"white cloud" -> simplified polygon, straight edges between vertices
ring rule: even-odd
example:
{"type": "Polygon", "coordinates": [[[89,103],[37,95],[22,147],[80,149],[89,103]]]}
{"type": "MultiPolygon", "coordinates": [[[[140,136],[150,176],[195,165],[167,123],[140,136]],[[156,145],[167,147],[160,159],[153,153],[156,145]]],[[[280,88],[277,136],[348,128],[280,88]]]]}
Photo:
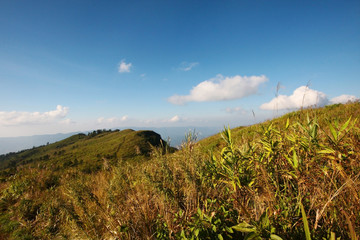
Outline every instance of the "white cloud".
{"type": "Polygon", "coordinates": [[[66,116],[68,112],[69,108],[68,107],[64,107],[60,105],[57,105],[56,110],[51,111],[47,112],[44,113],[44,116],[48,116],[47,115],[51,118],[62,118],[66,116]]]}
{"type": "Polygon", "coordinates": [[[294,91],[292,95],[288,96],[284,95],[280,95],[269,102],[261,105],[260,108],[266,110],[272,110],[293,109],[297,109],[303,107],[318,106],[318,107],[326,105],[330,103],[325,93],[315,90],[311,89],[306,86],[301,86],[294,91]]]}
{"type": "Polygon", "coordinates": [[[322,92],[311,89],[306,86],[301,86],[294,91],[292,95],[288,96],[284,95],[280,95],[269,102],[261,105],[260,108],[266,110],[274,110],[291,109],[295,109],[303,107],[318,106],[323,106],[329,103],[327,96],[322,92]]]}
{"type": "Polygon", "coordinates": [[[19,112],[15,111],[9,112],[0,112],[0,125],[9,126],[27,124],[40,124],[53,122],[63,118],[67,115],[69,109],[68,107],[64,107],[60,105],[57,105],[56,110],[41,113],[39,112],[19,112]]]}
{"type": "Polygon", "coordinates": [[[192,62],[190,63],[186,62],[182,62],[180,65],[179,70],[184,71],[190,71],[191,69],[199,64],[198,62],[192,62]]]}
{"type": "Polygon", "coordinates": [[[59,122],[66,125],[68,125],[74,123],[76,122],[74,122],[70,119],[65,119],[59,122]]]}
{"type": "Polygon", "coordinates": [[[244,76],[244,77],[237,75],[233,77],[223,77],[222,75],[218,75],[216,78],[204,81],[200,83],[191,90],[189,95],[175,95],[168,98],[168,101],[173,104],[182,105],[188,102],[194,102],[217,101],[237,99],[252,95],[257,93],[259,85],[267,81],[267,77],[263,75],[259,76],[249,76],[251,77],[244,76]]]}
{"type": "Polygon", "coordinates": [[[118,69],[119,73],[124,73],[129,72],[131,71],[132,63],[126,63],[125,60],[122,60],[119,64],[119,65],[118,69]]]}
{"type": "Polygon", "coordinates": [[[118,119],[114,117],[110,118],[109,119],[108,117],[107,122],[112,123],[116,122],[118,119]]]}
{"type": "Polygon", "coordinates": [[[340,95],[342,96],[335,97],[330,100],[331,104],[343,103],[342,104],[349,102],[349,101],[352,102],[359,100],[360,99],[355,96],[351,95],[340,95]]]}
{"type": "Polygon", "coordinates": [[[324,106],[330,104],[342,103],[346,103],[350,101],[353,102],[359,100],[356,96],[350,95],[342,95],[333,98],[329,100],[326,94],[322,92],[315,90],[311,89],[307,86],[301,86],[294,91],[292,95],[288,96],[284,95],[279,95],[278,97],[274,98],[269,102],[261,105],[260,108],[266,110],[275,110],[292,109],[296,109],[304,107],[304,108],[314,106],[319,107],[324,106]]]}
{"type": "Polygon", "coordinates": [[[99,123],[99,124],[104,122],[105,120],[105,118],[103,117],[101,117],[97,119],[97,123],[99,123]]]}
{"type": "Polygon", "coordinates": [[[226,112],[229,113],[236,113],[245,114],[248,112],[241,107],[235,107],[233,108],[226,108],[226,112]]]}
{"type": "Polygon", "coordinates": [[[176,115],[170,119],[169,122],[176,122],[180,121],[180,117],[177,115],[176,115]]]}
{"type": "Polygon", "coordinates": [[[97,123],[100,124],[106,123],[107,124],[118,124],[124,122],[128,120],[128,116],[126,115],[120,118],[116,117],[107,118],[101,117],[97,119],[97,123]]]}

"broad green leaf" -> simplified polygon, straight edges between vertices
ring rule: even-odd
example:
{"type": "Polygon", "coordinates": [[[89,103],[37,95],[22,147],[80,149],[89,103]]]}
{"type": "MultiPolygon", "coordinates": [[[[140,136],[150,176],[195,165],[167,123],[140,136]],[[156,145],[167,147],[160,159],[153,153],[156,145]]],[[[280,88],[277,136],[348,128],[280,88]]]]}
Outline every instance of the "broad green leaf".
{"type": "Polygon", "coordinates": [[[348,122],[344,122],[346,123],[341,127],[340,132],[344,131],[347,127],[349,124],[351,120],[351,115],[350,118],[346,121],[348,122]]]}
{"type": "Polygon", "coordinates": [[[289,125],[289,118],[287,118],[287,120],[286,124],[285,129],[288,129],[289,125]]]}
{"type": "Polygon", "coordinates": [[[270,239],[275,240],[283,240],[281,237],[275,234],[271,234],[270,237],[270,239]]]}
{"type": "Polygon", "coordinates": [[[297,169],[299,164],[297,155],[295,149],[293,151],[293,165],[295,169],[297,169]]]}
{"type": "Polygon", "coordinates": [[[226,226],[225,225],[225,230],[229,233],[233,233],[233,229],[226,226]]]}
{"type": "Polygon", "coordinates": [[[186,238],[184,230],[182,230],[180,234],[181,239],[186,240],[188,239],[186,238]]]}
{"type": "Polygon", "coordinates": [[[198,207],[197,212],[200,217],[202,216],[202,212],[200,208],[199,209],[198,207]]]}
{"type": "Polygon", "coordinates": [[[194,231],[194,235],[197,237],[199,234],[199,229],[197,229],[194,231]]]}
{"type": "Polygon", "coordinates": [[[251,239],[258,240],[262,240],[262,239],[257,233],[253,232],[251,234],[250,232],[247,236],[246,234],[245,240],[253,240],[251,239]]]}
{"type": "Polygon", "coordinates": [[[324,150],[317,151],[317,153],[322,154],[332,154],[336,152],[335,150],[328,148],[326,149],[322,149],[324,150]]]}
{"type": "Polygon", "coordinates": [[[330,240],[336,240],[336,236],[334,232],[331,232],[330,240]]]}
{"type": "Polygon", "coordinates": [[[329,127],[331,132],[333,136],[333,140],[336,142],[337,142],[338,136],[338,135],[336,131],[332,125],[333,124],[329,124],[329,127]]]}
{"type": "Polygon", "coordinates": [[[256,227],[245,222],[243,222],[239,224],[232,227],[233,230],[240,232],[247,233],[251,233],[256,231],[256,227]]]}
{"type": "Polygon", "coordinates": [[[269,217],[268,219],[267,211],[266,211],[262,214],[261,219],[261,224],[263,228],[267,228],[270,224],[269,217]]]}

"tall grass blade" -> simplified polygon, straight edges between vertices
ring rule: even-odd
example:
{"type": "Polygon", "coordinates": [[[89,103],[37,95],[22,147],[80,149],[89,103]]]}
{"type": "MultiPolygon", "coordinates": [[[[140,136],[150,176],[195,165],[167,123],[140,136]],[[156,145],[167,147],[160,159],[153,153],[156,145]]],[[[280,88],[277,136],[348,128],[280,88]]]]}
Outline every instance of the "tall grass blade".
{"type": "Polygon", "coordinates": [[[311,236],[308,222],[306,214],[302,203],[300,202],[299,204],[300,206],[302,217],[303,222],[304,226],[305,236],[306,236],[306,240],[311,240],[311,236]]]}
{"type": "Polygon", "coordinates": [[[351,120],[351,116],[347,121],[345,124],[344,122],[344,124],[341,128],[340,130],[341,132],[345,130],[348,126],[351,120]]]}
{"type": "Polygon", "coordinates": [[[348,224],[348,227],[350,232],[351,240],[358,240],[357,236],[352,223],[350,218],[346,212],[344,211],[341,212],[345,215],[347,224],[348,224]]]}
{"type": "Polygon", "coordinates": [[[336,236],[334,232],[331,232],[330,240],[336,240],[336,236]]]}

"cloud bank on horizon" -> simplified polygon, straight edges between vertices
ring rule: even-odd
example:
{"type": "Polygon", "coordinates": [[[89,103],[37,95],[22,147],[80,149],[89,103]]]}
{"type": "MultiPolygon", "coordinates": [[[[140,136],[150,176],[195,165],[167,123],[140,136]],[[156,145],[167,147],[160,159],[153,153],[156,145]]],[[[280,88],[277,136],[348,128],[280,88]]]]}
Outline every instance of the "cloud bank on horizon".
{"type": "Polygon", "coordinates": [[[265,75],[257,76],[249,76],[251,77],[237,75],[232,77],[225,77],[220,74],[215,77],[215,78],[204,81],[193,87],[188,95],[174,95],[168,98],[169,102],[176,105],[183,105],[189,102],[197,102],[218,101],[231,100],[243,98],[257,93],[260,85],[269,80],[265,75]]]}
{"type": "MultiPolygon", "coordinates": [[[[60,105],[57,105],[56,110],[41,113],[39,112],[20,112],[16,111],[6,112],[0,112],[0,125],[7,126],[21,125],[28,124],[41,124],[55,122],[59,122],[59,120],[63,119],[67,116],[69,109],[68,107],[64,107],[60,105]]],[[[68,123],[71,121],[68,119],[64,119],[66,120],[61,121],[61,123],[68,123]]]]}
{"type": "Polygon", "coordinates": [[[265,110],[274,110],[295,109],[311,107],[321,107],[330,104],[342,103],[346,103],[350,101],[352,102],[358,100],[357,96],[349,95],[342,95],[333,98],[329,100],[326,94],[322,92],[315,90],[311,89],[307,86],[300,86],[299,88],[295,89],[292,95],[288,96],[284,95],[280,95],[274,98],[269,102],[265,103],[260,106],[260,109],[265,110]]]}
{"type": "MultiPolygon", "coordinates": [[[[216,78],[201,82],[191,90],[189,95],[180,96],[175,95],[167,99],[171,104],[182,105],[191,102],[221,101],[238,99],[257,94],[260,85],[268,81],[267,77],[263,75],[257,76],[244,77],[237,75],[233,77],[225,77],[219,74],[216,78]]],[[[280,95],[274,98],[270,101],[259,106],[260,110],[293,110],[310,107],[320,107],[331,104],[344,103],[357,101],[360,99],[353,95],[347,95],[345,94],[329,99],[325,93],[312,89],[307,86],[300,86],[290,95],[280,95]]],[[[73,123],[67,116],[70,108],[58,104],[55,110],[44,112],[22,112],[18,111],[4,112],[0,112],[0,126],[8,127],[13,126],[40,125],[43,124],[68,124],[73,123]]],[[[125,124],[142,123],[177,123],[181,121],[191,121],[191,118],[175,115],[167,119],[149,119],[146,121],[138,119],[130,119],[128,115],[108,118],[101,117],[94,121],[97,125],[107,125],[112,126],[125,124]]],[[[228,113],[237,113],[246,114],[247,110],[241,107],[236,107],[232,108],[228,107],[225,111],[228,113]]]]}

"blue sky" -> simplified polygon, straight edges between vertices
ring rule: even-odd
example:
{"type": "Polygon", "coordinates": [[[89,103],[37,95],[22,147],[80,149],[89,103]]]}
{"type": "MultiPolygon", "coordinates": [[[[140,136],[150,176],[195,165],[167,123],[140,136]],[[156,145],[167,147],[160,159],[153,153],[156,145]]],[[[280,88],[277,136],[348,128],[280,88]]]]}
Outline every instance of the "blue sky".
{"type": "Polygon", "coordinates": [[[236,126],[250,124],[274,117],[279,112],[291,111],[302,106],[320,106],[360,98],[360,1],[354,1],[138,1],[0,1],[0,137],[53,133],[130,126],[158,127],[165,126],[236,126]],[[279,91],[276,99],[277,85],[279,91]]]}

